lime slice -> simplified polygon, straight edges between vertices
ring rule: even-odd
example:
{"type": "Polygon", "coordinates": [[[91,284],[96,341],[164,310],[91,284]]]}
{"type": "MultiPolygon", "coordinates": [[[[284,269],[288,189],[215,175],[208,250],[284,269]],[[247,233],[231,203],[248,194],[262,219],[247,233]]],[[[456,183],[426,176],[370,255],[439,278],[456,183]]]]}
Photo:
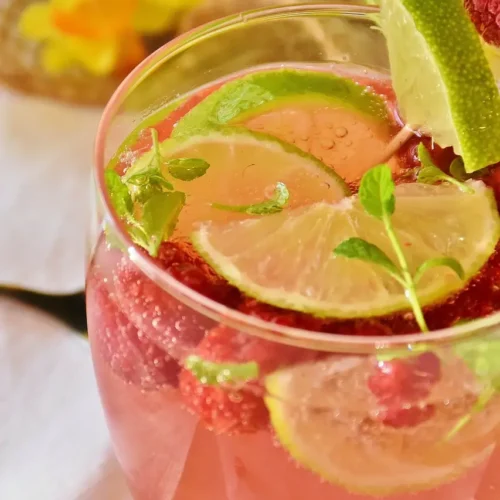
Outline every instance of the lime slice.
{"type": "MultiPolygon", "coordinates": [[[[177,226],[177,235],[189,235],[199,221],[210,221],[224,223],[248,218],[248,215],[211,208],[212,202],[227,205],[253,205],[271,197],[278,182],[284,183],[290,193],[288,208],[294,208],[320,201],[327,202],[335,202],[349,194],[349,190],[341,178],[331,169],[314,157],[289,144],[284,143],[273,137],[264,134],[254,133],[244,129],[230,128],[222,130],[212,130],[185,138],[170,139],[163,142],[160,147],[163,159],[188,158],[203,159],[211,165],[203,176],[191,181],[174,180],[175,189],[186,194],[187,202],[181,213],[177,226]]],[[[152,152],[148,152],[137,160],[124,176],[125,181],[147,169],[152,159],[152,152]]],[[[169,178],[168,170],[164,177],[169,178]]]]}
{"type": "MultiPolygon", "coordinates": [[[[255,131],[268,133],[315,156],[334,169],[347,181],[356,181],[384,155],[384,151],[395,133],[395,127],[389,118],[385,101],[379,96],[351,80],[328,72],[291,69],[276,69],[247,74],[226,84],[198,105],[179,122],[174,132],[176,136],[186,135],[213,125],[238,124],[255,131]]],[[[394,172],[400,168],[397,160],[391,160],[390,164],[394,172]]]]}
{"type": "MultiPolygon", "coordinates": [[[[348,318],[381,315],[408,308],[404,290],[387,272],[375,264],[333,256],[333,249],[348,238],[359,237],[377,245],[397,263],[396,258],[382,222],[366,214],[356,196],[344,200],[336,205],[321,203],[280,214],[226,225],[206,224],[192,235],[193,242],[204,257],[222,276],[247,294],[267,303],[288,309],[306,312],[322,317],[348,318]]],[[[457,259],[462,265],[468,278],[473,276],[484,264],[495,248],[500,232],[500,220],[492,192],[480,182],[469,183],[475,189],[473,194],[464,193],[454,186],[413,184],[399,185],[396,189],[397,208],[392,220],[412,273],[426,260],[445,256],[457,259]]],[[[417,293],[422,305],[430,304],[463,287],[464,283],[449,269],[442,267],[426,273],[417,286],[417,293]]]]}
{"type": "Polygon", "coordinates": [[[379,418],[380,407],[365,382],[373,371],[374,360],[369,357],[335,356],[324,361],[299,365],[273,373],[265,378],[266,394],[265,402],[269,409],[273,427],[281,444],[302,466],[314,472],[328,482],[340,485],[353,492],[379,496],[407,492],[412,493],[448,482],[464,473],[467,469],[482,462],[488,454],[488,445],[478,437],[483,435],[485,425],[492,429],[494,422],[477,422],[462,437],[464,445],[458,446],[443,439],[460,414],[465,414],[471,407],[464,397],[464,387],[471,382],[470,376],[459,361],[451,357],[443,367],[446,372],[447,385],[436,389],[435,400],[452,400],[453,404],[445,405],[430,419],[417,426],[398,429],[384,425],[379,418]]]}
{"type": "Polygon", "coordinates": [[[431,136],[442,147],[453,146],[455,153],[463,156],[466,172],[473,172],[500,161],[500,95],[480,38],[474,27],[462,2],[455,0],[426,1],[418,0],[382,0],[381,5],[381,25],[387,39],[393,83],[402,115],[408,124],[431,136]]]}

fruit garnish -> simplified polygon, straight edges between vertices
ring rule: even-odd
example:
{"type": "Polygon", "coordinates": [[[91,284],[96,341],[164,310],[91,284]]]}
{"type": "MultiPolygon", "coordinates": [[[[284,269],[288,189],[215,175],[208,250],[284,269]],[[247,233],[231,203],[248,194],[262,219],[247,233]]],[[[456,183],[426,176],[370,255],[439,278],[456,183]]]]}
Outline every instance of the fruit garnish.
{"type": "MultiPolygon", "coordinates": [[[[276,69],[247,74],[225,84],[194,108],[181,119],[173,132],[174,136],[191,135],[209,127],[225,125],[239,125],[255,131],[267,133],[296,146],[315,156],[334,169],[344,178],[350,181],[357,180],[372,164],[374,157],[381,158],[395,133],[395,127],[389,115],[385,100],[369,88],[329,72],[292,69],[276,69]]],[[[391,160],[391,166],[395,172],[399,168],[398,160],[391,160]]]]}
{"type": "Polygon", "coordinates": [[[392,219],[396,209],[395,184],[392,179],[390,170],[385,164],[372,169],[365,174],[362,180],[359,192],[359,200],[366,213],[382,222],[393,251],[397,259],[397,264],[379,247],[363,239],[356,237],[346,240],[334,249],[334,254],[349,259],[357,259],[375,264],[381,267],[401,285],[410,304],[418,324],[422,331],[429,331],[417,295],[416,287],[425,274],[433,268],[446,266],[456,273],[462,281],[465,277],[465,273],[459,261],[454,258],[444,255],[428,259],[419,264],[414,273],[410,272],[408,262],[399,239],[394,230],[392,219]]]}
{"type": "Polygon", "coordinates": [[[415,465],[399,460],[400,456],[389,444],[394,438],[394,429],[379,421],[378,415],[370,413],[370,396],[367,389],[363,390],[368,362],[359,357],[333,357],[321,362],[302,364],[273,373],[264,379],[267,392],[265,401],[270,413],[271,422],[281,444],[293,458],[305,468],[317,474],[330,483],[340,485],[353,492],[373,495],[394,493],[407,490],[414,491],[425,486],[431,481],[430,467],[417,471],[415,465]]]}
{"type": "MultiPolygon", "coordinates": [[[[463,287],[463,283],[480,269],[494,250],[500,233],[500,221],[492,192],[479,181],[470,182],[475,194],[462,193],[456,186],[444,184],[439,185],[405,184],[394,187],[388,167],[380,167],[369,171],[363,180],[360,196],[346,199],[336,204],[319,203],[263,218],[223,224],[206,223],[193,233],[192,240],[196,249],[218,273],[243,292],[263,302],[287,309],[305,312],[321,317],[354,318],[381,315],[408,308],[408,295],[421,315],[421,307],[435,302],[463,287]],[[332,251],[348,238],[357,238],[355,244],[334,255],[332,251]],[[364,258],[346,262],[345,256],[364,258]],[[360,238],[371,242],[371,246],[360,242],[360,238]]],[[[427,329],[422,315],[420,319],[422,329],[427,329]]]]}
{"type": "Polygon", "coordinates": [[[101,356],[116,376],[127,383],[137,385],[143,390],[156,390],[167,385],[176,387],[180,368],[178,362],[144,335],[129,319],[121,309],[119,303],[108,288],[110,285],[104,280],[104,275],[94,270],[89,277],[87,285],[87,291],[88,325],[94,334],[93,341],[97,355],[101,356]]]}
{"type": "Polygon", "coordinates": [[[385,411],[381,414],[381,421],[386,425],[397,428],[413,427],[429,419],[433,414],[435,409],[433,405],[427,404],[416,404],[428,397],[433,387],[441,379],[441,361],[435,353],[427,352],[408,358],[396,359],[389,361],[378,361],[375,373],[368,378],[368,386],[370,390],[377,399],[379,404],[385,407],[385,411]]]}
{"type": "Polygon", "coordinates": [[[463,157],[466,172],[474,172],[500,161],[500,144],[497,139],[500,135],[500,94],[480,38],[462,2],[455,0],[442,0],[435,2],[416,0],[381,0],[381,25],[387,40],[393,84],[402,116],[409,126],[431,136],[442,147],[453,146],[455,153],[463,157]]]}
{"type": "Polygon", "coordinates": [[[500,5],[497,0],[465,0],[464,3],[477,30],[485,41],[496,46],[500,46],[500,5]]]}
{"type": "MultiPolygon", "coordinates": [[[[421,168],[418,174],[417,181],[426,184],[433,184],[444,181],[455,185],[464,192],[473,194],[474,190],[466,184],[455,177],[446,174],[439,168],[435,165],[429,152],[424,144],[420,143],[417,150],[419,159],[421,163],[421,168]]],[[[452,164],[458,165],[457,164],[458,157],[452,164]]]]}
{"type": "MultiPolygon", "coordinates": [[[[129,323],[142,332],[143,336],[151,341],[177,360],[181,360],[197,346],[203,338],[216,324],[211,318],[195,312],[175,298],[145,275],[126,256],[122,256],[113,272],[113,285],[116,298],[129,323]]],[[[159,249],[155,264],[162,270],[170,274],[178,281],[205,296],[229,307],[233,307],[239,299],[239,292],[218,276],[212,270],[187,242],[168,241],[162,244],[159,249]]]]}
{"type": "MultiPolygon", "coordinates": [[[[174,236],[188,236],[199,222],[210,220],[222,222],[246,218],[251,206],[260,205],[255,209],[286,206],[291,209],[318,201],[335,202],[344,197],[349,191],[346,185],[336,173],[317,159],[295,147],[268,135],[251,132],[245,129],[228,128],[219,130],[211,130],[194,136],[165,140],[158,148],[143,155],[129,169],[121,180],[127,184],[134,179],[140,179],[156,164],[155,155],[161,156],[160,174],[174,185],[176,190],[186,196],[187,203],[183,205],[175,227],[174,236]],[[189,173],[194,169],[199,173],[204,170],[204,175],[189,181],[171,178],[171,170],[179,158],[189,158],[189,173]],[[246,210],[221,210],[212,206],[213,202],[226,207],[245,206],[246,210]],[[207,169],[203,169],[206,164],[212,165],[207,169]],[[270,198],[263,202],[261,197],[270,198]]],[[[152,172],[158,177],[158,168],[152,172]]]]}
{"type": "Polygon", "coordinates": [[[221,325],[213,329],[203,340],[192,356],[188,357],[180,376],[180,390],[185,406],[193,413],[210,429],[218,433],[238,434],[255,432],[266,428],[269,420],[268,412],[263,400],[264,389],[254,379],[258,376],[267,374],[279,368],[314,359],[317,355],[314,351],[283,345],[239,332],[221,325]],[[227,369],[233,374],[223,373],[227,369]]]}
{"type": "Polygon", "coordinates": [[[281,212],[289,202],[290,194],[285,184],[281,182],[278,182],[271,199],[258,203],[250,205],[228,205],[217,203],[212,203],[211,206],[216,209],[243,213],[250,215],[267,215],[281,212]]]}

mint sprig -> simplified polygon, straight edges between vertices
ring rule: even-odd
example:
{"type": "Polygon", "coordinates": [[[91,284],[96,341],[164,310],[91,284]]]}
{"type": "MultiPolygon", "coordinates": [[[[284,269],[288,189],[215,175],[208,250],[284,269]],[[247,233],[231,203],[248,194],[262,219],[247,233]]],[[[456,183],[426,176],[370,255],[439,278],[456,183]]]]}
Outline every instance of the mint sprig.
{"type": "Polygon", "coordinates": [[[191,181],[204,175],[210,166],[205,160],[194,158],[184,158],[165,160],[162,155],[157,130],[151,129],[152,146],[150,159],[144,166],[141,161],[132,166],[122,178],[115,170],[110,169],[105,172],[106,185],[114,208],[118,216],[126,221],[128,231],[133,241],[138,245],[146,249],[151,256],[156,257],[161,243],[168,240],[173,234],[180,214],[186,203],[186,195],[181,191],[175,189],[174,180],[191,181]],[[167,173],[173,178],[166,178],[167,173]]]}
{"type": "Polygon", "coordinates": [[[375,245],[359,238],[351,238],[343,242],[332,251],[335,255],[377,264],[387,272],[404,288],[406,297],[413,311],[416,321],[423,332],[429,331],[416,290],[416,286],[424,274],[433,268],[444,266],[451,268],[462,280],[466,276],[460,263],[454,259],[446,257],[430,259],[422,263],[412,277],[407,260],[393,226],[391,218],[395,211],[396,202],[394,194],[395,187],[390,168],[385,164],[371,169],[363,176],[359,191],[359,199],[365,211],[373,217],[383,222],[384,227],[397,259],[397,264],[381,249],[375,245]]]}
{"type": "Polygon", "coordinates": [[[267,215],[279,213],[285,208],[289,201],[290,195],[288,189],[284,183],[278,182],[271,199],[258,203],[250,205],[229,205],[217,203],[212,203],[211,206],[216,209],[234,212],[245,213],[251,215],[267,215]]]}
{"type": "Polygon", "coordinates": [[[259,366],[256,362],[238,363],[217,363],[205,360],[201,357],[196,355],[191,355],[186,358],[184,365],[200,382],[206,385],[215,385],[236,384],[248,382],[259,378],[259,366]]]}
{"type": "Polygon", "coordinates": [[[446,174],[434,164],[429,152],[425,146],[421,143],[420,143],[417,150],[419,159],[421,163],[421,168],[418,175],[417,180],[419,183],[430,184],[434,184],[437,182],[446,182],[457,186],[462,191],[470,194],[474,194],[474,189],[455,177],[446,174]]]}

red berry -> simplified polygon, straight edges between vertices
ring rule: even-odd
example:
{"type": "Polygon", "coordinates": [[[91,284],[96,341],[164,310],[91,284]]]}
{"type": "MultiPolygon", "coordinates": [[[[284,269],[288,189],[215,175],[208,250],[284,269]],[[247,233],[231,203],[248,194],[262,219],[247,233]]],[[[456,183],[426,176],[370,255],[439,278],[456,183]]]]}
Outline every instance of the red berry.
{"type": "Polygon", "coordinates": [[[410,403],[415,403],[427,397],[430,393],[433,386],[441,379],[441,362],[437,355],[431,352],[427,352],[409,359],[396,359],[391,361],[378,363],[376,372],[368,380],[368,386],[370,390],[377,398],[379,403],[385,407],[381,420],[387,425],[394,427],[410,427],[418,425],[431,418],[435,410],[432,405],[416,406],[406,406],[410,403]]]}
{"type": "MultiPolygon", "coordinates": [[[[268,412],[263,399],[264,389],[257,381],[242,387],[204,385],[189,370],[181,371],[179,387],[186,407],[203,421],[207,428],[216,432],[236,434],[256,432],[268,426],[268,412]]],[[[254,361],[259,364],[261,374],[266,374],[279,368],[303,361],[314,359],[319,355],[315,352],[271,342],[257,337],[250,336],[221,325],[210,332],[201,343],[196,351],[199,356],[208,361],[217,362],[240,363],[254,361]]]]}
{"type": "Polygon", "coordinates": [[[368,386],[371,391],[378,399],[381,404],[389,405],[395,401],[415,402],[428,396],[434,384],[439,381],[441,374],[441,366],[439,358],[433,353],[427,352],[413,358],[405,359],[396,359],[391,361],[378,363],[376,373],[371,376],[368,380],[368,386]]]}
{"type": "Polygon", "coordinates": [[[179,369],[179,364],[149,340],[143,333],[138,330],[122,312],[112,293],[109,288],[110,284],[100,275],[95,271],[90,274],[87,286],[87,305],[88,327],[91,334],[91,340],[97,354],[101,356],[115,374],[125,382],[137,385],[144,390],[153,390],[166,385],[177,386],[179,369]]]}
{"type": "Polygon", "coordinates": [[[427,421],[435,415],[435,406],[427,404],[422,406],[411,406],[407,407],[395,404],[385,409],[381,416],[381,421],[387,426],[395,428],[410,428],[415,427],[427,421]]]}
{"type": "Polygon", "coordinates": [[[477,30],[481,35],[485,41],[496,46],[500,46],[500,0],[465,0],[465,5],[474,24],[477,30]]]}
{"type": "MultiPolygon", "coordinates": [[[[143,274],[125,255],[117,266],[114,279],[117,297],[124,312],[133,324],[146,334],[148,338],[175,357],[180,358],[189,350],[197,346],[206,333],[216,325],[213,320],[183,304],[143,274]]],[[[239,297],[239,292],[217,276],[188,243],[168,242],[161,247],[157,261],[158,266],[170,273],[174,278],[198,292],[208,297],[228,305],[239,297]]]]}

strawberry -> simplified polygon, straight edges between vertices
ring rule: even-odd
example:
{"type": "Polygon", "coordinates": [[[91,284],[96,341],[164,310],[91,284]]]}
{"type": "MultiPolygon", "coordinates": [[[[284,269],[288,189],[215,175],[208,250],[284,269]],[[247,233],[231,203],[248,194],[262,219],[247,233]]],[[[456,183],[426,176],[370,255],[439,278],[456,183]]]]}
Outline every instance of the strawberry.
{"type": "Polygon", "coordinates": [[[421,355],[406,359],[395,359],[390,361],[379,362],[375,373],[368,378],[368,388],[377,397],[379,404],[383,405],[386,409],[382,415],[382,422],[393,427],[402,427],[418,425],[432,416],[434,411],[430,405],[420,406],[406,406],[410,403],[415,403],[427,397],[430,393],[433,386],[441,379],[441,362],[437,355],[431,352],[426,352],[421,355]]]}
{"type": "MultiPolygon", "coordinates": [[[[127,257],[123,256],[114,273],[114,281],[118,301],[129,320],[151,340],[175,357],[180,358],[189,350],[197,346],[206,333],[217,324],[213,320],[195,311],[182,303],[157,285],[140,271],[127,257]]],[[[193,249],[188,242],[169,242],[162,245],[156,262],[159,267],[168,272],[179,281],[196,291],[219,302],[228,305],[239,298],[239,292],[218,276],[213,271],[193,249]]]]}
{"type": "Polygon", "coordinates": [[[500,47],[500,0],[465,0],[465,5],[476,28],[486,42],[500,47]]]}
{"type": "MultiPolygon", "coordinates": [[[[179,386],[186,408],[201,419],[209,430],[219,433],[239,434],[256,432],[267,427],[269,418],[267,409],[263,400],[264,390],[258,382],[253,382],[241,387],[205,385],[185,368],[181,373],[179,386]]],[[[225,326],[221,325],[211,331],[200,344],[195,353],[205,360],[218,363],[243,363],[254,361],[259,364],[260,374],[264,375],[284,366],[314,359],[319,355],[315,352],[276,343],[248,335],[225,326]]]]}
{"type": "Polygon", "coordinates": [[[167,385],[176,386],[178,380],[179,364],[153,343],[140,331],[136,328],[122,312],[109,287],[111,285],[94,268],[89,277],[87,285],[87,306],[88,326],[91,336],[92,343],[96,351],[119,378],[128,383],[139,386],[142,390],[154,390],[167,385]]]}

